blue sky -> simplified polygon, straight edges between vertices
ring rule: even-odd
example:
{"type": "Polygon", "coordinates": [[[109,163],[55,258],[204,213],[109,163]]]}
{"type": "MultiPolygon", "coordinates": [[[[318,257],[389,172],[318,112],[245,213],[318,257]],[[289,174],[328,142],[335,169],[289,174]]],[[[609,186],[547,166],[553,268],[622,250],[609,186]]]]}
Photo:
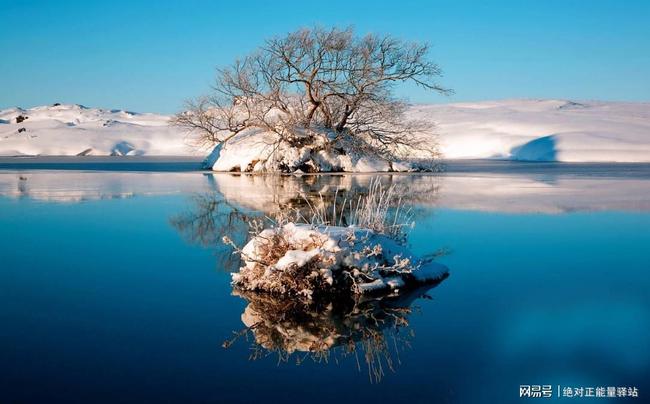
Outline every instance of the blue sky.
{"type": "Polygon", "coordinates": [[[285,0],[272,2],[252,1],[29,1],[0,0],[0,108],[19,105],[27,107],[58,102],[79,103],[91,106],[169,113],[181,109],[184,100],[208,90],[216,66],[227,64],[251,51],[267,37],[285,33],[303,26],[354,26],[359,33],[373,32],[388,33],[404,39],[428,42],[433,45],[433,57],[444,69],[443,83],[457,91],[453,97],[443,97],[410,87],[402,88],[399,95],[413,102],[441,102],[512,98],[554,98],[650,101],[650,0],[603,1],[550,0],[474,1],[333,1],[317,2],[285,0]]]}

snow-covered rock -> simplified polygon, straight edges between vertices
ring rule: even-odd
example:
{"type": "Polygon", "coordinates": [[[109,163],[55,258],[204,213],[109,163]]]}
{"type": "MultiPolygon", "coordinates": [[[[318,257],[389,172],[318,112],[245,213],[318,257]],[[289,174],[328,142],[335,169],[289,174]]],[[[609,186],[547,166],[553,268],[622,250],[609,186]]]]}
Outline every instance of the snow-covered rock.
{"type": "Polygon", "coordinates": [[[315,226],[304,224],[288,223],[279,227],[265,229],[251,239],[240,251],[243,265],[238,272],[232,274],[233,285],[241,290],[262,291],[280,295],[304,296],[310,298],[314,293],[347,290],[360,294],[393,291],[438,281],[447,275],[448,269],[443,265],[418,258],[403,246],[387,236],[365,229],[355,227],[315,226]]]}

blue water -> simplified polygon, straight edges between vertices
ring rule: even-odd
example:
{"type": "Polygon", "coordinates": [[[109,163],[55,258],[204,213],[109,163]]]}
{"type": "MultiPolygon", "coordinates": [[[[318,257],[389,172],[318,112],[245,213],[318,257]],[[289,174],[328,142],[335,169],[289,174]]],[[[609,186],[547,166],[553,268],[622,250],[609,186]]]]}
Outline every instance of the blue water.
{"type": "MultiPolygon", "coordinates": [[[[283,363],[275,353],[250,361],[252,340],[237,340],[227,350],[221,344],[243,328],[241,316],[248,302],[232,294],[225,262],[231,252],[209,240],[218,239],[224,227],[213,229],[217,237],[199,237],[179,229],[175,220],[187,213],[197,213],[196,195],[206,195],[255,214],[250,188],[241,189],[195,172],[170,177],[161,191],[151,173],[139,173],[117,178],[111,173],[93,173],[75,177],[68,173],[30,173],[27,180],[16,179],[19,173],[0,173],[0,401],[5,402],[331,402],[415,402],[494,403],[525,402],[518,398],[520,384],[544,384],[581,387],[636,386],[642,398],[650,393],[650,258],[650,211],[596,203],[555,211],[552,195],[548,206],[530,211],[510,208],[515,199],[473,208],[444,198],[452,192],[449,181],[430,195],[420,192],[415,203],[417,223],[409,239],[414,252],[425,253],[445,246],[450,252],[439,260],[450,268],[450,277],[428,292],[431,299],[417,299],[408,318],[408,343],[395,349],[392,370],[386,368],[380,380],[373,380],[362,362],[358,368],[356,358],[333,355],[325,362],[307,359],[296,365],[296,353],[283,363]],[[17,191],[13,181],[36,183],[44,181],[29,192],[17,191]],[[125,188],[136,180],[143,194],[125,188]]],[[[563,184],[551,189],[577,193],[581,191],[563,184]]],[[[257,187],[257,193],[270,193],[272,188],[257,187]]],[[[216,209],[227,214],[227,206],[216,209]]]]}

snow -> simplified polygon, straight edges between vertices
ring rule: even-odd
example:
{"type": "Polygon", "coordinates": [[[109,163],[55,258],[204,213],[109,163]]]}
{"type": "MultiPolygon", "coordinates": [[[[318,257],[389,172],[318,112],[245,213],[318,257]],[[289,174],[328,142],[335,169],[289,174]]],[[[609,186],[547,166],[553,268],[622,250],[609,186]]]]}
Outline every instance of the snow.
{"type": "Polygon", "coordinates": [[[170,116],[147,113],[143,114],[120,110],[107,110],[67,104],[52,106],[42,106],[29,109],[15,108],[0,110],[0,152],[1,156],[28,155],[114,155],[120,156],[129,155],[192,155],[196,154],[186,141],[187,136],[179,129],[169,125],[170,116]],[[21,115],[28,118],[20,123],[16,123],[16,118],[21,115]]]}
{"type": "Polygon", "coordinates": [[[315,257],[321,254],[321,250],[317,248],[308,251],[296,250],[291,250],[287,251],[283,257],[278,260],[274,266],[276,269],[281,271],[287,269],[293,265],[299,266],[300,267],[305,265],[311,261],[315,257]]]}
{"type": "Polygon", "coordinates": [[[240,251],[243,264],[239,272],[232,274],[233,285],[241,290],[262,291],[285,295],[303,295],[309,297],[325,284],[332,291],[352,280],[354,292],[362,294],[387,291],[434,282],[443,279],[449,270],[442,264],[422,261],[403,246],[388,237],[370,230],[355,227],[317,226],[305,224],[287,223],[279,227],[265,229],[251,239],[240,251]]]}
{"type": "Polygon", "coordinates": [[[256,163],[261,160],[265,160],[271,152],[275,137],[269,133],[251,130],[241,134],[224,145],[218,145],[215,149],[219,150],[218,156],[214,156],[208,160],[213,160],[212,168],[216,171],[247,171],[248,166],[251,165],[251,170],[255,167],[256,163]]]}
{"type": "MultiPolygon", "coordinates": [[[[600,102],[577,102],[561,100],[507,100],[486,102],[411,106],[407,113],[410,118],[431,123],[432,131],[424,135],[433,143],[437,140],[444,159],[462,159],[491,158],[530,161],[601,162],[650,162],[650,103],[600,102]]],[[[278,150],[288,167],[300,167],[305,161],[323,171],[370,172],[403,171],[413,171],[413,165],[406,161],[390,164],[383,160],[366,156],[347,155],[321,151],[310,157],[309,151],[305,148],[296,150],[278,150]]],[[[265,168],[258,163],[269,160],[272,153],[273,135],[268,133],[252,135],[246,133],[221,149],[221,156],[211,167],[217,171],[257,171],[265,168]]]]}
{"type": "Polygon", "coordinates": [[[577,102],[562,100],[505,100],[464,103],[414,106],[408,111],[411,117],[438,123],[436,130],[440,137],[440,150],[446,159],[484,158],[498,158],[533,161],[596,162],[650,162],[650,103],[614,102],[577,102]]]}
{"type": "MultiPolygon", "coordinates": [[[[650,103],[550,100],[504,100],[448,104],[414,105],[407,112],[411,118],[431,122],[431,132],[424,135],[433,141],[438,138],[443,159],[496,158],[533,161],[601,162],[650,162],[650,103]]],[[[14,108],[0,110],[0,156],[21,155],[208,155],[210,150],[196,150],[189,145],[188,134],[181,129],[169,125],[169,116],[156,114],[102,109],[67,104],[54,106],[41,106],[28,109],[14,108]],[[28,118],[17,124],[16,119],[20,115],[28,118]]],[[[277,156],[270,159],[276,139],[271,132],[248,131],[240,134],[225,145],[214,150],[206,161],[215,171],[261,171],[281,163],[306,173],[312,165],[324,171],[338,171],[359,172],[408,171],[413,168],[408,162],[388,163],[382,160],[322,150],[313,153],[307,148],[277,150],[277,156]]]]}
{"type": "MultiPolygon", "coordinates": [[[[371,156],[355,154],[350,152],[344,154],[339,151],[331,150],[320,150],[326,140],[326,134],[317,139],[314,144],[297,148],[280,141],[279,136],[272,132],[266,132],[255,129],[250,129],[242,132],[223,145],[217,145],[211,154],[205,161],[206,166],[211,167],[214,171],[237,172],[268,172],[285,171],[296,173],[341,171],[350,172],[386,172],[395,170],[387,161],[371,156]]],[[[394,166],[404,171],[412,170],[412,164],[402,163],[394,166]]]]}

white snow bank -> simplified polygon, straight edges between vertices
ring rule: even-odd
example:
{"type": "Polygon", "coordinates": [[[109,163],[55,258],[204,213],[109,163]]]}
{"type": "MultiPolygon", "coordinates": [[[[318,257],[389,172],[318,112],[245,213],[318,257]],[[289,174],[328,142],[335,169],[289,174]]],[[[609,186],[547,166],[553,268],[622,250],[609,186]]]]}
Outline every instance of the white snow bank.
{"type": "Polygon", "coordinates": [[[6,156],[21,155],[162,155],[191,155],[196,154],[186,141],[186,135],[178,128],[169,125],[170,116],[147,113],[143,114],[120,110],[109,110],[90,108],[79,105],[58,105],[54,106],[44,106],[27,109],[15,108],[0,110],[0,155],[6,156]],[[16,119],[27,118],[20,122],[16,119]]]}
{"type": "Polygon", "coordinates": [[[289,223],[276,228],[265,229],[249,241],[240,251],[244,264],[237,273],[232,274],[233,285],[242,290],[264,291],[282,295],[302,295],[308,297],[317,292],[350,289],[355,293],[384,292],[434,282],[446,277],[448,268],[438,263],[422,261],[389,237],[356,227],[318,226],[289,223]]]}
{"type": "Polygon", "coordinates": [[[507,100],[466,103],[414,106],[408,111],[411,117],[436,123],[440,141],[440,149],[444,157],[450,159],[479,158],[501,158],[532,161],[601,162],[650,162],[650,103],[612,102],[575,102],[563,100],[507,100]]]}

